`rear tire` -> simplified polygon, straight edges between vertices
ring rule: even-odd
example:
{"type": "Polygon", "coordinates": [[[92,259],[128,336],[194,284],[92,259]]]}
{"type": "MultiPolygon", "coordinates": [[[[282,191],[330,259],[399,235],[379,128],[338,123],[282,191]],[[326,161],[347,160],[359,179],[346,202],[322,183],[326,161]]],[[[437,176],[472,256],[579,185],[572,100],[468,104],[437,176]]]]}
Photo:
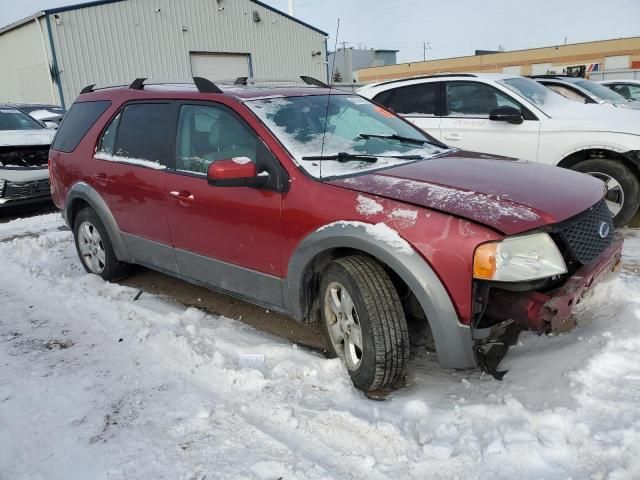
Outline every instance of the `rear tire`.
{"type": "Polygon", "coordinates": [[[76,249],[83,266],[88,273],[93,273],[108,281],[118,280],[127,276],[130,268],[129,264],[118,261],[114,251],[107,231],[97,213],[91,208],[85,208],[76,215],[73,230],[76,249]]]}
{"type": "Polygon", "coordinates": [[[379,263],[372,259],[364,256],[350,256],[336,259],[328,265],[323,274],[320,284],[322,324],[330,351],[344,361],[355,386],[367,392],[391,388],[403,378],[409,356],[409,338],[405,316],[399,296],[389,276],[379,263]]]}
{"type": "Polygon", "coordinates": [[[637,213],[640,206],[640,182],[634,173],[625,165],[619,161],[608,159],[591,159],[579,163],[574,166],[573,170],[591,175],[604,181],[607,185],[608,191],[605,198],[610,209],[614,215],[613,220],[616,227],[621,227],[627,225],[637,213]]]}

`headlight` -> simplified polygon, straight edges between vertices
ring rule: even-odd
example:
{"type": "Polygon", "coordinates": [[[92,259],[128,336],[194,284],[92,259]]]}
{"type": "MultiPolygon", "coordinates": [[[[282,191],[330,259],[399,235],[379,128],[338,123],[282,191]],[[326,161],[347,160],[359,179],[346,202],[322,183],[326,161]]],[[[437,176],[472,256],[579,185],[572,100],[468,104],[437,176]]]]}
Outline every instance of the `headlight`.
{"type": "Polygon", "coordinates": [[[477,279],[507,282],[514,282],[539,279],[566,273],[567,271],[565,263],[556,245],[547,233],[539,233],[519,237],[507,238],[500,242],[491,242],[480,245],[476,250],[474,256],[473,276],[477,279]]]}

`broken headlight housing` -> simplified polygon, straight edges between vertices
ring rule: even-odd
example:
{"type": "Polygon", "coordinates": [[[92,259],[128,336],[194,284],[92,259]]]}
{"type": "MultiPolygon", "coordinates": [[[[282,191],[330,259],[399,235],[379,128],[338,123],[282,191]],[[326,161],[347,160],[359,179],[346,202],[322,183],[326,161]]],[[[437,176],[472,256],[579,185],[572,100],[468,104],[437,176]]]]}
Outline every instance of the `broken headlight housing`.
{"type": "Polygon", "coordinates": [[[535,280],[567,273],[567,268],[562,256],[555,243],[547,233],[537,233],[533,234],[515,237],[509,237],[499,242],[490,242],[480,245],[476,250],[474,254],[473,275],[475,279],[503,282],[514,282],[535,280]]]}

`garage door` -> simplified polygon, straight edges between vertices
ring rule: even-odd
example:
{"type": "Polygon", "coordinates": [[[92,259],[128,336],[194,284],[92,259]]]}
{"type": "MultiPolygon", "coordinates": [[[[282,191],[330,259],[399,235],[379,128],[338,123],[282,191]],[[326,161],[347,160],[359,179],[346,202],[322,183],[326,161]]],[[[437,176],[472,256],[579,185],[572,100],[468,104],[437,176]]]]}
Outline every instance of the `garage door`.
{"type": "Polygon", "coordinates": [[[192,76],[203,77],[213,81],[220,80],[230,80],[242,76],[249,76],[249,54],[228,54],[206,53],[191,53],[190,55],[192,76]]]}

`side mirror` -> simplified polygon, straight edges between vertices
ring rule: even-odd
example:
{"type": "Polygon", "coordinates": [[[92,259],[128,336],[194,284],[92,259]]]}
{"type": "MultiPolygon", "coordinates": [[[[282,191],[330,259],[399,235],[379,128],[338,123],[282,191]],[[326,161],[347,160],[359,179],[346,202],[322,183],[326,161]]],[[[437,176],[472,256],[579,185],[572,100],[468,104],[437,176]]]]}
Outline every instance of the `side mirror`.
{"type": "Polygon", "coordinates": [[[524,120],[521,112],[517,109],[513,107],[507,106],[503,106],[495,109],[490,112],[489,119],[493,121],[503,121],[512,124],[522,124],[524,120]]]}
{"type": "Polygon", "coordinates": [[[266,185],[269,179],[269,174],[258,175],[255,164],[248,157],[237,157],[234,158],[216,161],[209,165],[207,173],[207,178],[209,185],[220,187],[240,187],[244,186],[251,187],[260,187],[266,185]]]}
{"type": "Polygon", "coordinates": [[[47,129],[58,129],[59,125],[55,122],[51,121],[43,121],[44,124],[47,129]]]}

